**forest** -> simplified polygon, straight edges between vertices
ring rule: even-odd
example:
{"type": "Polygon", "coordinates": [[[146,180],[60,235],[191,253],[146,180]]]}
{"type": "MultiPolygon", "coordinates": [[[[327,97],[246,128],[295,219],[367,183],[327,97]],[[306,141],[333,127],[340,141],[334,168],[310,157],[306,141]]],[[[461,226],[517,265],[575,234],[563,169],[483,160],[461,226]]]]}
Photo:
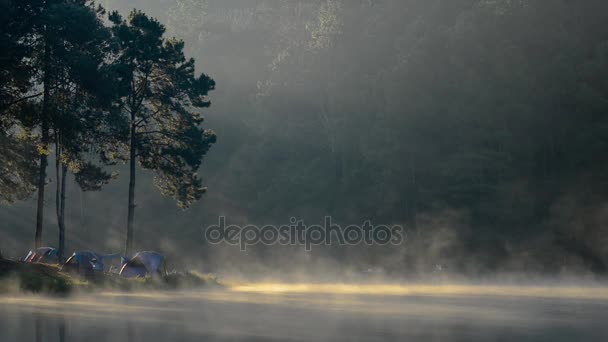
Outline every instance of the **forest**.
{"type": "Polygon", "coordinates": [[[469,275],[497,273],[578,274],[605,275],[608,271],[608,65],[608,2],[598,0],[131,0],[0,0],[0,248],[5,253],[17,253],[43,243],[81,248],[127,251],[137,248],[159,249],[174,258],[196,260],[210,269],[232,269],[239,272],[309,270],[320,273],[378,268],[388,275],[407,276],[441,271],[469,275]],[[294,217],[319,224],[326,215],[343,224],[359,224],[366,220],[408,228],[407,244],[386,248],[325,246],[309,254],[298,248],[258,247],[248,252],[206,245],[200,230],[221,215],[234,223],[281,224],[294,217]]]}

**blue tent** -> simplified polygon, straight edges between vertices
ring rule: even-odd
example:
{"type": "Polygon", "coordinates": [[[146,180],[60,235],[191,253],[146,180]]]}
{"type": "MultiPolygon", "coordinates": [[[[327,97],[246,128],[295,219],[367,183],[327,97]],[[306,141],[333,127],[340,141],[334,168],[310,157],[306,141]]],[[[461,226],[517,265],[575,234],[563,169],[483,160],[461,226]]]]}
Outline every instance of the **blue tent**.
{"type": "Polygon", "coordinates": [[[79,252],[74,252],[70,258],[65,262],[64,267],[69,268],[73,268],[77,267],[82,264],[85,264],[82,266],[89,267],[86,265],[90,264],[92,270],[96,272],[103,272],[104,268],[103,257],[94,252],[90,251],[77,251],[79,252]]]}
{"type": "Polygon", "coordinates": [[[143,277],[147,275],[166,275],[166,269],[164,257],[160,254],[156,252],[140,252],[123,265],[120,271],[120,275],[127,278],[138,277],[143,277]]]}

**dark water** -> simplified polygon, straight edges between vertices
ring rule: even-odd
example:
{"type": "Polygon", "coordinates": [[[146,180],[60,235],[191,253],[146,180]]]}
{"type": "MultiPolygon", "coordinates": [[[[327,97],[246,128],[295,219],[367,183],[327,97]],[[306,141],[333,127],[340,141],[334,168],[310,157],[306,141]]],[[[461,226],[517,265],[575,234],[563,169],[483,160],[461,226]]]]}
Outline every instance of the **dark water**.
{"type": "Polygon", "coordinates": [[[608,302],[604,299],[549,298],[498,296],[395,296],[294,293],[270,294],[227,291],[165,293],[130,295],[111,293],[77,296],[69,298],[52,298],[25,296],[0,296],[0,341],[84,341],[89,342],[112,341],[264,341],[272,340],[333,341],[608,341],[608,302]]]}

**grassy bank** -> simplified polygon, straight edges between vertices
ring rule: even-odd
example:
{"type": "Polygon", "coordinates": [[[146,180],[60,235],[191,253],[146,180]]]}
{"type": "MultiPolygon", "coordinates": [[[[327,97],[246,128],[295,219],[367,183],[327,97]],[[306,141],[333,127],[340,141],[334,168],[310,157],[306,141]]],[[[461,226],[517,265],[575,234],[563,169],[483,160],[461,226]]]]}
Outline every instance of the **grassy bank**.
{"type": "Polygon", "coordinates": [[[8,293],[16,291],[55,294],[68,294],[74,291],[89,291],[108,290],[131,291],[191,289],[215,287],[222,286],[214,275],[205,275],[195,272],[188,272],[172,274],[162,277],[152,277],[128,279],[112,274],[95,274],[92,278],[84,279],[77,275],[61,272],[59,266],[42,264],[30,264],[9,260],[0,260],[0,293],[8,293]]]}

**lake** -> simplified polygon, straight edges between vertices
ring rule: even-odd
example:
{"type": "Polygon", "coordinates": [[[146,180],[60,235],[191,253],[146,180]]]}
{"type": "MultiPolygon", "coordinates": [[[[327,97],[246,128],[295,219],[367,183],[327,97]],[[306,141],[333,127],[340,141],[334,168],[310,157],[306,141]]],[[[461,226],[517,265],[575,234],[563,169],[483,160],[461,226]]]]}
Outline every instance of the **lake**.
{"type": "Polygon", "coordinates": [[[605,289],[570,288],[566,289],[447,286],[434,287],[414,286],[385,286],[254,284],[218,290],[180,292],[80,294],[65,298],[24,295],[0,296],[0,341],[83,341],[90,342],[113,341],[266,341],[270,340],[293,341],[575,341],[608,341],[608,296],[605,289]]]}

